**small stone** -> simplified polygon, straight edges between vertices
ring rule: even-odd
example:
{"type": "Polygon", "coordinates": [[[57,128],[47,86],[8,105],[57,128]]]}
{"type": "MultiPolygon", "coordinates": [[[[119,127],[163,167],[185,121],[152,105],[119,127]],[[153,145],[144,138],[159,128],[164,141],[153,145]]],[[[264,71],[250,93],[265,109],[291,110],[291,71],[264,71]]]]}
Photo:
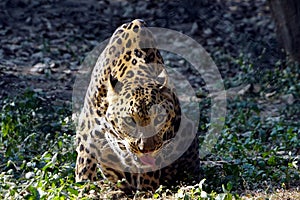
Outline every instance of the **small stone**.
{"type": "Polygon", "coordinates": [[[266,93],[265,96],[267,98],[269,98],[275,95],[276,93],[276,91],[274,91],[270,93],[266,93]]]}
{"type": "Polygon", "coordinates": [[[58,64],[54,62],[51,62],[50,64],[50,68],[57,68],[58,66],[58,64]]]}
{"type": "Polygon", "coordinates": [[[254,84],[253,87],[253,92],[255,93],[259,93],[261,90],[261,85],[259,84],[254,84]]]}
{"type": "Polygon", "coordinates": [[[66,59],[67,59],[71,58],[71,54],[67,53],[65,53],[64,55],[63,53],[63,58],[66,59]]]}
{"type": "Polygon", "coordinates": [[[291,94],[287,94],[283,96],[280,98],[288,104],[291,105],[294,103],[295,99],[293,95],[291,94]]]}
{"type": "Polygon", "coordinates": [[[30,72],[37,73],[43,73],[44,71],[47,67],[47,65],[43,63],[38,63],[34,65],[30,70],[30,72]]]}
{"type": "Polygon", "coordinates": [[[208,28],[204,30],[204,34],[209,35],[213,34],[212,33],[212,30],[209,28],[208,28]]]}
{"type": "Polygon", "coordinates": [[[199,27],[197,23],[195,22],[194,22],[191,29],[190,34],[195,34],[199,29],[199,27]]]}
{"type": "Polygon", "coordinates": [[[43,53],[42,52],[39,52],[32,54],[31,57],[37,59],[39,59],[43,57],[43,53]]]}
{"type": "Polygon", "coordinates": [[[68,70],[64,70],[63,72],[68,75],[71,74],[71,70],[67,69],[68,70]]]}

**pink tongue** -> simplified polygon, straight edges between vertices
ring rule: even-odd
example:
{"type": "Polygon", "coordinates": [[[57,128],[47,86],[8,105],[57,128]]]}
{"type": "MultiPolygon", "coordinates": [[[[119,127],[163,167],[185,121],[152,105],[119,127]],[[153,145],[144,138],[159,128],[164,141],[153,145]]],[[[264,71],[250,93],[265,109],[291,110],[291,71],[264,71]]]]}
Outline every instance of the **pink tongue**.
{"type": "Polygon", "coordinates": [[[146,165],[155,166],[155,159],[153,157],[146,155],[141,157],[140,158],[141,162],[146,165]]]}

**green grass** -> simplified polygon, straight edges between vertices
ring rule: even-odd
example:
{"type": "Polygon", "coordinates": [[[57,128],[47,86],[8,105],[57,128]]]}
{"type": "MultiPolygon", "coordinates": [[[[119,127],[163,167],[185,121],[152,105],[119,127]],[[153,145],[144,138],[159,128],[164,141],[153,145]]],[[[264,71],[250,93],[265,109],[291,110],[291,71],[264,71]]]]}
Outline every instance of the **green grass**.
{"type": "MultiPolygon", "coordinates": [[[[260,86],[258,91],[249,90],[244,94],[228,99],[228,107],[225,125],[217,144],[211,154],[204,158],[202,165],[203,180],[197,184],[189,186],[179,185],[172,188],[161,187],[154,194],[150,194],[151,198],[158,199],[162,198],[189,199],[214,199],[223,200],[240,199],[241,194],[247,191],[255,191],[259,189],[271,194],[276,188],[288,189],[300,184],[298,164],[300,145],[300,133],[299,124],[300,110],[299,101],[300,97],[299,66],[291,63],[279,63],[273,68],[261,70],[254,69],[252,64],[245,59],[239,58],[234,60],[235,64],[242,69],[235,77],[226,78],[225,84],[228,89],[245,83],[260,86]],[[292,95],[294,99],[293,103],[276,104],[276,100],[287,95],[292,95]],[[276,116],[266,112],[265,107],[272,104],[276,105],[276,116]],[[265,95],[276,91],[270,98],[265,95]]],[[[0,139],[0,199],[75,199],[79,197],[86,199],[112,198],[117,196],[109,182],[80,184],[74,183],[74,171],[76,155],[73,141],[75,133],[71,118],[72,112],[70,105],[54,105],[44,94],[31,91],[26,91],[18,96],[1,100],[0,122],[1,126],[0,139]]],[[[201,129],[205,130],[209,126],[209,122],[203,113],[201,129]]],[[[135,197],[149,196],[149,194],[140,192],[135,197]]]]}
{"type": "Polygon", "coordinates": [[[48,100],[43,98],[41,94],[38,94],[31,91],[27,91],[23,94],[11,99],[6,99],[1,110],[1,119],[0,152],[1,161],[0,170],[0,199],[38,199],[57,198],[61,196],[71,196],[78,193],[73,184],[74,176],[74,166],[75,154],[73,142],[73,127],[70,120],[71,114],[71,109],[62,105],[62,107],[57,107],[50,104],[48,100]]]}

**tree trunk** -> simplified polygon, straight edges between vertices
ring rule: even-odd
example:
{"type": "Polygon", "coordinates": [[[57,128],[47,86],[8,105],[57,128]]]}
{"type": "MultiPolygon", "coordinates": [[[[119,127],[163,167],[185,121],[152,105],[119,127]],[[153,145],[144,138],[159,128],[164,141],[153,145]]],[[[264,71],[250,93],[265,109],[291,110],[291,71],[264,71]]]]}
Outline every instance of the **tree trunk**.
{"type": "Polygon", "coordinates": [[[300,0],[269,0],[269,4],[276,24],[277,30],[277,37],[279,41],[286,50],[290,55],[292,59],[300,62],[300,0]]]}

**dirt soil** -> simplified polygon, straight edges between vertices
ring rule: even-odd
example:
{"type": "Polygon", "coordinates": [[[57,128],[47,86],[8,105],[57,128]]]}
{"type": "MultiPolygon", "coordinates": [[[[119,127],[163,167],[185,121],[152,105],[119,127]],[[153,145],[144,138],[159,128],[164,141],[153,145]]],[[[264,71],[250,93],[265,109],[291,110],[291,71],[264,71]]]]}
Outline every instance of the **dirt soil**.
{"type": "Polygon", "coordinates": [[[82,61],[89,52],[101,42],[109,37],[118,26],[135,18],[144,19],[149,26],[162,27],[180,31],[198,41],[211,55],[217,64],[223,77],[229,77],[235,74],[239,69],[231,65],[226,56],[237,57],[240,53],[248,54],[254,58],[265,48],[269,53],[268,59],[260,59],[256,65],[268,67],[275,59],[282,56],[275,38],[273,22],[265,0],[237,0],[223,1],[219,0],[187,1],[169,1],[165,0],[155,1],[138,1],[134,0],[128,1],[107,1],[87,0],[83,1],[61,0],[2,0],[0,4],[0,99],[17,94],[28,88],[38,92],[46,93],[49,100],[62,103],[71,102],[72,90],[75,78],[82,61]]]}
{"type": "Polygon", "coordinates": [[[246,56],[254,63],[253,67],[257,70],[272,67],[278,59],[286,57],[276,40],[275,27],[266,0],[177,0],[173,1],[163,0],[147,0],[143,1],[131,0],[52,0],[0,0],[0,107],[2,108],[3,100],[8,97],[16,95],[28,89],[43,93],[51,103],[60,105],[71,104],[72,98],[73,86],[81,64],[85,57],[100,43],[111,36],[115,29],[122,24],[137,18],[145,20],[149,26],[162,27],[182,32],[199,42],[211,56],[217,65],[224,79],[235,76],[241,69],[231,60],[242,55],[246,56]],[[265,53],[261,57],[261,52],[265,53]]]}

